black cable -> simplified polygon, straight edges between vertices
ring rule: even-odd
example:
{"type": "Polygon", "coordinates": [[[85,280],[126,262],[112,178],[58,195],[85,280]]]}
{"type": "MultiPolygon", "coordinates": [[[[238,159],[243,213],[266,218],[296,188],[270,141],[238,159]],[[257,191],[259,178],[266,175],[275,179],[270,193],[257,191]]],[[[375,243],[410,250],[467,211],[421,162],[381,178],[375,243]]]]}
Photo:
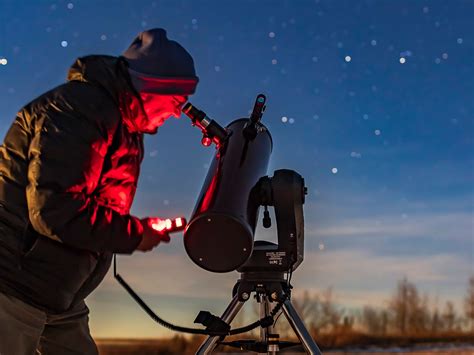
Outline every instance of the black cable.
{"type": "Polygon", "coordinates": [[[153,311],[138,295],[117,272],[116,260],[116,256],[114,253],[113,260],[113,273],[115,278],[126,290],[131,296],[151,318],[164,327],[168,329],[180,332],[194,334],[199,334],[211,336],[221,336],[234,335],[244,333],[254,329],[260,326],[263,327],[268,327],[274,323],[273,318],[282,306],[288,295],[283,298],[272,311],[270,315],[259,320],[244,327],[228,330],[230,331],[212,331],[205,329],[192,328],[177,326],[168,322],[157,315],[153,311]]]}
{"type": "Polygon", "coordinates": [[[282,313],[280,313],[276,319],[274,321],[274,326],[276,326],[276,324],[281,316],[282,313]]]}
{"type": "Polygon", "coordinates": [[[293,270],[293,266],[291,266],[290,269],[289,273],[287,275],[287,284],[289,291],[292,287],[291,285],[291,281],[293,270]]]}

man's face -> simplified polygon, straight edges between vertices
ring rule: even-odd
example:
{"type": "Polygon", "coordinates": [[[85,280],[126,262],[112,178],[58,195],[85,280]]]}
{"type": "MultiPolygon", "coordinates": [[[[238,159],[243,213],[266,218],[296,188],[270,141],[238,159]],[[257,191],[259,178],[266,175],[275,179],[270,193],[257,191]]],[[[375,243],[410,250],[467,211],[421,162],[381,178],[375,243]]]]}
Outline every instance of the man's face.
{"type": "Polygon", "coordinates": [[[168,95],[145,93],[139,93],[143,102],[144,108],[149,120],[147,124],[146,131],[153,133],[169,118],[172,116],[179,118],[181,114],[181,109],[188,98],[187,96],[177,95],[168,95]]]}

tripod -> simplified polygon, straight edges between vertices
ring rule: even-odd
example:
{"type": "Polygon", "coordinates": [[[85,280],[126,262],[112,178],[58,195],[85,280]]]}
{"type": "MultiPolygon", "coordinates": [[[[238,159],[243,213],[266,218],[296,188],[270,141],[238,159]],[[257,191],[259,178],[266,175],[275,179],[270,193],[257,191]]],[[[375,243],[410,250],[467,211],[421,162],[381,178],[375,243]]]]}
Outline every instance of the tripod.
{"type": "MultiPolygon", "coordinates": [[[[260,311],[260,319],[270,315],[272,302],[282,302],[281,310],[299,339],[308,354],[321,354],[321,352],[309,333],[300,317],[291,302],[291,286],[287,280],[285,280],[283,272],[261,271],[247,271],[241,272],[241,278],[238,280],[233,289],[233,299],[222,314],[221,318],[225,323],[230,324],[237,315],[245,303],[250,297],[251,293],[255,292],[260,311]]],[[[279,350],[300,344],[289,342],[279,342],[279,335],[274,333],[274,323],[266,328],[261,328],[260,335],[260,341],[243,340],[230,342],[223,342],[224,337],[214,336],[208,336],[196,353],[200,355],[210,354],[219,343],[259,353],[276,354],[279,350]]],[[[255,241],[256,248],[268,250],[276,244],[269,242],[255,241]]]]}

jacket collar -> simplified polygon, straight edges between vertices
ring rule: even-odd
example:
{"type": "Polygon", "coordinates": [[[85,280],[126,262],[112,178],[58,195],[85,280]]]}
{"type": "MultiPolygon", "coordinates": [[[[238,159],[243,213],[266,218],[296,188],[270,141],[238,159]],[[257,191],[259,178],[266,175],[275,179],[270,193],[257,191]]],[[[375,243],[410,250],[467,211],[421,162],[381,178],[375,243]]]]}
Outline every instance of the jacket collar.
{"type": "Polygon", "coordinates": [[[125,58],[102,55],[92,55],[79,58],[75,61],[69,70],[67,78],[68,81],[76,81],[87,82],[99,86],[107,92],[117,105],[120,110],[125,125],[130,132],[143,133],[142,128],[148,120],[141,101],[131,82],[128,72],[128,65],[125,58]]]}

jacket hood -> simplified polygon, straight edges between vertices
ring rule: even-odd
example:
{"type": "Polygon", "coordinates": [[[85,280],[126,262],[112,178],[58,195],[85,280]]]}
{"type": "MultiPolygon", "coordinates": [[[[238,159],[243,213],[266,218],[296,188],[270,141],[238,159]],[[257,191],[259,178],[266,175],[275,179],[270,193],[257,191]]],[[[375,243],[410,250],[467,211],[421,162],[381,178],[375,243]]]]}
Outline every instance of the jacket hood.
{"type": "Polygon", "coordinates": [[[67,77],[67,81],[77,81],[89,83],[100,87],[107,92],[118,106],[127,129],[131,132],[138,132],[143,133],[142,128],[148,120],[141,101],[138,94],[133,87],[128,71],[128,64],[123,57],[117,57],[102,55],[92,55],[78,58],[70,68],[67,77]]]}

